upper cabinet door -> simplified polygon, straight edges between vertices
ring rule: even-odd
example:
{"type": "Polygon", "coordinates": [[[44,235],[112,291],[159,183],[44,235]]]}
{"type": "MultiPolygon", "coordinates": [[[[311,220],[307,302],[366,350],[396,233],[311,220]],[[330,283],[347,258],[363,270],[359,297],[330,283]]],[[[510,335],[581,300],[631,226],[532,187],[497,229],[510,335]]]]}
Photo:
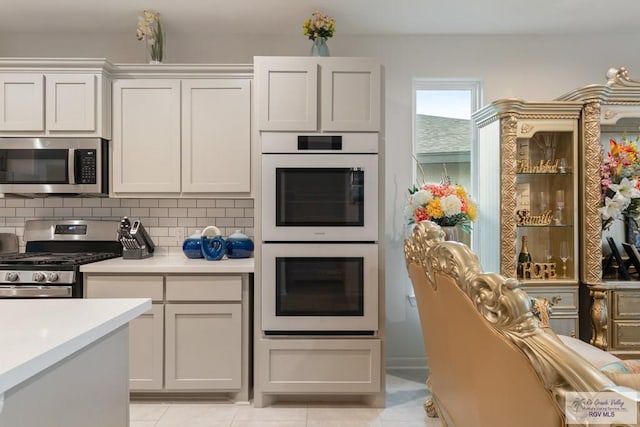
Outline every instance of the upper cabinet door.
{"type": "Polygon", "coordinates": [[[199,79],[182,81],[182,192],[249,192],[251,171],[250,165],[251,155],[251,104],[250,83],[249,79],[199,79]]]}
{"type": "Polygon", "coordinates": [[[0,75],[0,131],[44,131],[44,78],[42,74],[20,74],[4,73],[0,75]]]}
{"type": "Polygon", "coordinates": [[[380,130],[381,74],[381,66],[378,60],[371,58],[320,58],[321,90],[321,130],[326,131],[368,131],[375,132],[380,130]]]}
{"type": "Polygon", "coordinates": [[[180,81],[159,79],[132,79],[114,81],[113,106],[113,153],[112,176],[114,193],[143,193],[147,192],[166,193],[180,193],[180,136],[180,81]]]}
{"type": "Polygon", "coordinates": [[[92,132],[96,130],[96,76],[91,74],[46,74],[46,114],[47,129],[54,131],[88,131],[92,132]]]}
{"type": "Polygon", "coordinates": [[[259,130],[268,131],[315,131],[318,127],[317,115],[318,67],[317,61],[311,58],[261,57],[256,57],[254,63],[257,82],[259,130]]]}

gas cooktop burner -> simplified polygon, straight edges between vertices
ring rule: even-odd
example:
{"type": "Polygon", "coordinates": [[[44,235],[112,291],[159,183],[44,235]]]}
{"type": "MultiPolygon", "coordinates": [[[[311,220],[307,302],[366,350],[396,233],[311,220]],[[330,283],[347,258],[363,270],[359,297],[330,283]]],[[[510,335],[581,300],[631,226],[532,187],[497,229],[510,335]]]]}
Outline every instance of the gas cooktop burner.
{"type": "Polygon", "coordinates": [[[6,255],[0,256],[0,265],[8,266],[11,265],[79,265],[117,257],[120,255],[116,253],[44,253],[34,252],[32,253],[25,253],[10,255],[6,255]]]}

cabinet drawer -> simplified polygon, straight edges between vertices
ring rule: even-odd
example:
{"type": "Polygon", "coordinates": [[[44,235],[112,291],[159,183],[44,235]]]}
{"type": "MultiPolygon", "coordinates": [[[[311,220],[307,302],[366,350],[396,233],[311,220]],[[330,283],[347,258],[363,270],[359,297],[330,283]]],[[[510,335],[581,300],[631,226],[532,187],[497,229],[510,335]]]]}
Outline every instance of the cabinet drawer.
{"type": "Polygon", "coordinates": [[[550,302],[556,299],[557,301],[552,308],[552,312],[555,313],[565,311],[572,311],[574,312],[578,310],[578,290],[573,288],[568,289],[566,288],[533,288],[525,287],[524,289],[530,297],[537,298],[545,298],[550,302]]]}
{"type": "Polygon", "coordinates": [[[163,301],[163,276],[128,276],[106,275],[87,275],[85,278],[85,294],[87,298],[150,298],[154,301],[163,301]]]}
{"type": "Polygon", "coordinates": [[[351,393],[358,392],[365,393],[380,391],[380,341],[376,339],[349,340],[333,339],[321,340],[303,339],[299,340],[273,339],[261,341],[257,354],[261,368],[253,374],[262,377],[258,380],[264,392],[279,392],[351,393]]]}
{"type": "Polygon", "coordinates": [[[618,321],[612,321],[611,342],[612,350],[625,350],[640,349],[640,322],[618,321]]]}
{"type": "Polygon", "coordinates": [[[167,283],[166,296],[167,301],[240,301],[242,292],[242,276],[238,275],[207,275],[186,276],[166,276],[167,283]]]}
{"type": "Polygon", "coordinates": [[[574,337],[578,337],[578,324],[579,324],[577,316],[558,316],[552,315],[549,320],[549,325],[554,332],[559,335],[564,335],[574,337]]]}
{"type": "Polygon", "coordinates": [[[633,292],[616,291],[612,292],[612,309],[613,319],[633,319],[640,320],[640,290],[633,292]]]}

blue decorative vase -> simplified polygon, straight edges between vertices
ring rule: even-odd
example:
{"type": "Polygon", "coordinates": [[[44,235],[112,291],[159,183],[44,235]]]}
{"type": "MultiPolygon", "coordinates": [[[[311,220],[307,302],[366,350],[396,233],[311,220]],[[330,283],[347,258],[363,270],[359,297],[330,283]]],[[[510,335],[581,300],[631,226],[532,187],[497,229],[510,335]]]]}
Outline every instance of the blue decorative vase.
{"type": "Polygon", "coordinates": [[[237,230],[227,238],[227,258],[248,258],[252,256],[254,249],[254,245],[253,241],[239,230],[237,230]]]}
{"type": "Polygon", "coordinates": [[[323,37],[317,37],[313,42],[310,54],[311,56],[315,56],[326,57],[330,56],[329,49],[327,43],[326,44],[327,39],[323,37]]]}
{"type": "Polygon", "coordinates": [[[201,240],[202,242],[202,253],[207,260],[219,260],[223,258],[226,252],[226,243],[224,239],[220,236],[211,237],[202,236],[201,240]]]}
{"type": "Polygon", "coordinates": [[[184,240],[182,245],[183,253],[189,258],[195,259],[198,258],[203,258],[204,256],[202,252],[202,245],[201,234],[199,231],[184,240]]]}

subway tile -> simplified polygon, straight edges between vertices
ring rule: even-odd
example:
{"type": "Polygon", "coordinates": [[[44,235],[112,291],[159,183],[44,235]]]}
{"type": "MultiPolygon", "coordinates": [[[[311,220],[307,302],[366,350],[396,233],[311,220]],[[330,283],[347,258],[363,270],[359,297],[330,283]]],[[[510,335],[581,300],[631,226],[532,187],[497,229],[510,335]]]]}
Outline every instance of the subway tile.
{"type": "Polygon", "coordinates": [[[178,199],[178,202],[177,207],[184,208],[193,208],[197,207],[197,203],[196,199],[178,199]]]}
{"type": "Polygon", "coordinates": [[[25,207],[25,199],[19,198],[6,198],[5,201],[5,206],[10,208],[11,207],[19,208],[24,207],[25,207]]]}
{"type": "Polygon", "coordinates": [[[9,217],[5,219],[6,226],[20,227],[24,227],[25,221],[24,217],[9,217]]]}
{"type": "Polygon", "coordinates": [[[82,201],[82,207],[95,208],[100,207],[102,206],[102,202],[100,198],[83,198],[82,201]]]}
{"type": "Polygon", "coordinates": [[[187,217],[202,217],[206,216],[207,212],[207,208],[188,208],[187,211],[187,217]]]}
{"type": "Polygon", "coordinates": [[[73,208],[73,215],[74,217],[83,218],[90,218],[92,215],[92,208],[73,208]]]}
{"type": "Polygon", "coordinates": [[[7,207],[5,208],[0,208],[0,216],[5,217],[15,217],[16,215],[16,208],[7,207]]]}
{"type": "Polygon", "coordinates": [[[209,225],[212,225],[213,221],[213,219],[211,218],[197,218],[196,225],[196,226],[200,228],[205,227],[209,225]]]}
{"type": "Polygon", "coordinates": [[[69,217],[73,216],[73,208],[61,207],[57,207],[59,208],[54,208],[54,215],[57,217],[69,217]]]}
{"type": "Polygon", "coordinates": [[[234,202],[236,208],[253,208],[254,206],[254,200],[252,199],[239,199],[234,202]]]}
{"type": "Polygon", "coordinates": [[[176,208],[177,206],[177,200],[175,199],[160,199],[159,202],[159,207],[176,208]]]}
{"type": "Polygon", "coordinates": [[[6,199],[4,198],[4,194],[2,193],[0,193],[0,207],[6,207],[6,199]]]}
{"type": "Polygon", "coordinates": [[[15,210],[16,214],[15,212],[16,217],[34,217],[35,215],[35,208],[16,208],[15,210]]]}
{"type": "Polygon", "coordinates": [[[168,216],[171,217],[186,217],[187,215],[187,208],[169,208],[169,212],[168,216]]]}
{"type": "Polygon", "coordinates": [[[156,208],[159,206],[158,201],[158,199],[141,199],[140,202],[140,207],[156,208]]]}
{"type": "Polygon", "coordinates": [[[121,205],[121,199],[113,198],[105,198],[100,200],[102,200],[102,207],[112,207],[110,208],[116,207],[120,207],[121,205]]]}
{"type": "Polygon", "coordinates": [[[197,218],[178,218],[178,225],[184,227],[195,227],[197,224],[197,218]]]}
{"type": "Polygon", "coordinates": [[[44,207],[62,207],[63,205],[63,200],[64,199],[60,198],[49,197],[44,199],[44,207]]]}
{"type": "Polygon", "coordinates": [[[203,207],[204,208],[212,208],[216,206],[216,200],[214,199],[198,199],[196,205],[199,208],[203,207]]]}
{"type": "Polygon", "coordinates": [[[216,200],[216,207],[225,208],[233,208],[235,205],[234,200],[224,199],[220,199],[216,200]]]}
{"type": "Polygon", "coordinates": [[[244,209],[240,208],[226,208],[225,211],[225,217],[240,217],[244,216],[244,209]]]}
{"type": "Polygon", "coordinates": [[[50,217],[54,215],[54,208],[34,208],[34,215],[41,218],[46,217],[50,217]]]}
{"type": "Polygon", "coordinates": [[[139,207],[140,202],[139,201],[138,199],[121,199],[121,207],[135,208],[139,207]]]}
{"type": "Polygon", "coordinates": [[[147,227],[147,229],[151,235],[155,237],[166,236],[170,236],[168,227],[147,227]]]}
{"type": "Polygon", "coordinates": [[[149,216],[152,217],[160,217],[158,218],[164,217],[168,217],[168,208],[150,208],[149,211],[149,216]]]}
{"type": "Polygon", "coordinates": [[[80,198],[63,198],[63,206],[66,207],[81,207],[82,205],[82,199],[80,198]]]}
{"type": "Polygon", "coordinates": [[[176,238],[174,237],[166,237],[162,236],[157,239],[158,240],[154,239],[155,243],[160,246],[175,246],[176,242],[176,238]]]}
{"type": "Polygon", "coordinates": [[[248,227],[253,227],[254,223],[254,219],[252,217],[250,218],[235,218],[235,226],[248,227]]]}
{"type": "Polygon", "coordinates": [[[227,226],[231,227],[235,225],[235,221],[234,218],[215,218],[215,225],[219,227],[227,227],[227,226]]]}
{"type": "Polygon", "coordinates": [[[120,217],[125,216],[130,216],[130,208],[124,207],[120,207],[118,208],[111,208],[111,216],[116,216],[120,217]]]}
{"type": "Polygon", "coordinates": [[[178,222],[178,218],[166,218],[168,217],[163,218],[161,217],[158,222],[158,226],[165,227],[173,227],[177,226],[178,222]]]}
{"type": "Polygon", "coordinates": [[[92,208],[92,215],[95,217],[110,217],[111,215],[111,208],[103,207],[101,207],[96,208],[92,208]]]}
{"type": "Polygon", "coordinates": [[[32,199],[26,199],[25,202],[24,206],[26,207],[39,208],[44,206],[44,199],[42,198],[34,198],[32,199]]]}
{"type": "Polygon", "coordinates": [[[254,208],[245,208],[244,211],[244,217],[254,217],[255,215],[255,213],[254,208]]]}
{"type": "Polygon", "coordinates": [[[142,218],[142,216],[140,219],[145,227],[149,226],[150,227],[159,225],[159,218],[153,217],[146,217],[142,218]]]}
{"type": "Polygon", "coordinates": [[[150,216],[150,208],[131,208],[130,213],[131,217],[135,218],[146,217],[150,216]]]}
{"type": "Polygon", "coordinates": [[[206,211],[206,216],[209,217],[224,217],[225,215],[225,208],[207,208],[206,211]]]}

